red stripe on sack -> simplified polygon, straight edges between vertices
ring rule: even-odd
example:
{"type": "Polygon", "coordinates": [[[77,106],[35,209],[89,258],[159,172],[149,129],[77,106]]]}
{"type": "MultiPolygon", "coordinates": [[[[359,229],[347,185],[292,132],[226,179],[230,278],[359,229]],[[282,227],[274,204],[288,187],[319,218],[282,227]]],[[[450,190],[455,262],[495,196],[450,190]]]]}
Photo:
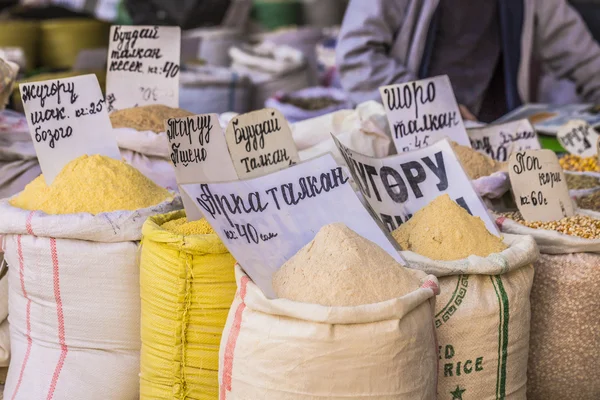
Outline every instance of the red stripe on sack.
{"type": "Polygon", "coordinates": [[[222,400],[226,400],[226,392],[231,391],[232,375],[234,352],[237,341],[241,328],[242,314],[246,307],[244,302],[247,290],[247,285],[249,281],[248,277],[245,276],[241,278],[239,294],[242,301],[238,306],[236,310],[233,325],[230,332],[225,349],[223,372],[222,373],[222,380],[219,399],[222,400]]]}
{"type": "Polygon", "coordinates": [[[21,235],[17,235],[17,250],[19,262],[19,271],[21,288],[23,297],[27,300],[26,307],[26,328],[27,346],[21,367],[18,380],[11,399],[14,400],[16,397],[23,380],[24,372],[30,356],[32,346],[31,331],[31,301],[25,288],[24,269],[24,260],[21,241],[21,235]]]}
{"type": "Polygon", "coordinates": [[[506,217],[499,217],[496,219],[496,223],[501,230],[502,228],[502,226],[504,222],[506,219],[506,217]]]}
{"type": "Polygon", "coordinates": [[[64,315],[60,291],[59,270],[59,266],[56,243],[55,237],[50,239],[52,261],[53,265],[53,275],[54,293],[57,311],[58,325],[58,335],[61,348],[61,354],[58,361],[53,375],[48,394],[46,398],[48,400],[52,399],[55,391],[58,379],[68,352],[65,340],[64,315]]]}
{"type": "Polygon", "coordinates": [[[28,216],[26,220],[26,230],[29,235],[35,236],[35,235],[32,228],[32,219],[35,213],[35,211],[31,211],[28,216]]]}

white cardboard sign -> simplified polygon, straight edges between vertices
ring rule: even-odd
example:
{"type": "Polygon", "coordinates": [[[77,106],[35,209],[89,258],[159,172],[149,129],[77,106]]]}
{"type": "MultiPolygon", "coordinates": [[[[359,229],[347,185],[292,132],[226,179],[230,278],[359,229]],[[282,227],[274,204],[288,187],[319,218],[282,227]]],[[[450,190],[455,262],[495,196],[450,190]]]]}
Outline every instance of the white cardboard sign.
{"type": "Polygon", "coordinates": [[[553,221],[574,215],[573,207],[563,170],[558,161],[556,154],[550,150],[528,150],[515,153],[509,158],[509,175],[517,206],[524,219],[528,221],[553,221]]]}
{"type": "Polygon", "coordinates": [[[429,146],[446,136],[459,144],[470,147],[470,142],[448,76],[447,75],[400,84],[385,86],[379,88],[391,131],[397,151],[401,153],[429,146]]]}
{"type": "Polygon", "coordinates": [[[297,149],[288,123],[283,115],[277,110],[268,108],[236,116],[229,123],[226,130],[226,139],[231,157],[238,176],[241,179],[256,177],[283,169],[295,164],[300,161],[297,149]]]}
{"type": "Polygon", "coordinates": [[[346,147],[334,137],[335,142],[346,161],[353,177],[365,199],[388,230],[392,231],[405,222],[416,212],[442,194],[447,194],[458,204],[475,216],[480,217],[490,232],[498,236],[499,232],[496,225],[488,213],[484,204],[475,191],[470,180],[466,174],[447,140],[441,140],[426,148],[379,159],[373,158],[353,151],[346,147]]]}
{"type": "Polygon", "coordinates": [[[530,122],[526,119],[495,125],[489,125],[484,127],[471,129],[467,130],[470,140],[473,149],[499,162],[506,162],[513,152],[528,150],[535,150],[541,148],[537,134],[530,122]]]}
{"type": "Polygon", "coordinates": [[[91,74],[76,77],[20,84],[20,91],[27,120],[34,145],[46,183],[50,185],[64,166],[74,159],[85,154],[91,155],[98,154],[118,159],[121,157],[106,108],[106,104],[95,75],[91,74]]]}
{"type": "Polygon", "coordinates": [[[183,190],[194,199],[204,215],[231,253],[253,280],[268,297],[274,297],[271,282],[273,273],[306,244],[312,240],[321,227],[331,223],[342,222],[359,234],[380,246],[400,263],[404,263],[396,247],[367,209],[362,204],[331,155],[327,154],[320,157],[262,177],[226,183],[198,184],[182,185],[183,190]]]}
{"type": "Polygon", "coordinates": [[[584,157],[594,157],[597,153],[597,147],[593,144],[597,143],[600,136],[586,121],[580,120],[572,120],[558,129],[557,138],[561,144],[569,153],[584,157]]]}
{"type": "MultiPolygon", "coordinates": [[[[217,114],[202,114],[180,118],[170,118],[165,121],[165,130],[169,143],[170,158],[175,168],[175,173],[178,184],[224,182],[238,179],[230,157],[222,128],[221,128],[217,114]]],[[[182,191],[182,198],[188,221],[192,221],[200,219],[202,215],[193,201],[182,191]]]]}
{"type": "Polygon", "coordinates": [[[179,103],[180,38],[181,34],[179,27],[151,26],[116,26],[111,26],[108,52],[106,94],[109,112],[132,107],[154,104],[160,104],[172,107],[178,107],[179,103]]]}

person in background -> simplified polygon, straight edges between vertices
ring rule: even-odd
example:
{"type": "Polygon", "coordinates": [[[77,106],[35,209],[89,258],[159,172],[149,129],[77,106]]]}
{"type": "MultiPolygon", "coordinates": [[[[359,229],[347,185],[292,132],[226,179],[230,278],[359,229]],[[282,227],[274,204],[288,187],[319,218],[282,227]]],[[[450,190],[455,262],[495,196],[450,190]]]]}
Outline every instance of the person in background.
{"type": "Polygon", "coordinates": [[[594,40],[579,15],[563,0],[351,0],[344,19],[336,50],[336,56],[342,85],[356,103],[380,98],[377,87],[447,74],[450,78],[463,118],[490,122],[530,100],[530,68],[533,56],[557,76],[568,78],[576,83],[578,92],[585,101],[600,103],[600,47],[594,40]]]}

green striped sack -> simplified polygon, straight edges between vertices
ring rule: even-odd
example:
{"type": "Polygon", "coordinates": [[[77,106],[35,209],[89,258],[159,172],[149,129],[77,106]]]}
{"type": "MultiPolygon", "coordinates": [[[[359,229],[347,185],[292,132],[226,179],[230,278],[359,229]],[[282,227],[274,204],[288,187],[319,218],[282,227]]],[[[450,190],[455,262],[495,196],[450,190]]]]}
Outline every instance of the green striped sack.
{"type": "Polygon", "coordinates": [[[526,392],[530,323],[530,304],[529,299],[534,273],[532,265],[540,255],[535,242],[531,236],[505,235],[504,242],[510,247],[504,251],[484,257],[472,256],[465,259],[453,261],[435,261],[411,252],[401,252],[411,267],[438,277],[441,293],[436,300],[435,323],[438,338],[439,356],[438,400],[494,400],[498,399],[515,400],[526,399],[526,392]]]}

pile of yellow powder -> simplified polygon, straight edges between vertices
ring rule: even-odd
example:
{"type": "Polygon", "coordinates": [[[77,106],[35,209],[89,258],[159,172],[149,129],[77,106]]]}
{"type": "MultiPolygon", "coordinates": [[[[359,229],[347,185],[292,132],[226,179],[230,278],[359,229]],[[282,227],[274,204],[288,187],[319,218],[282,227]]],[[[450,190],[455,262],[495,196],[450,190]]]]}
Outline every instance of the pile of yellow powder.
{"type": "Polygon", "coordinates": [[[184,218],[175,219],[167,222],[161,225],[162,228],[176,234],[185,235],[200,235],[215,234],[215,232],[208,222],[204,218],[199,220],[188,222],[186,217],[182,217],[184,218]]]}
{"type": "Polygon", "coordinates": [[[434,260],[456,260],[465,258],[471,255],[486,257],[490,254],[500,252],[507,248],[500,238],[490,233],[481,219],[471,215],[446,195],[438,197],[425,207],[415,213],[411,219],[392,232],[392,236],[400,245],[402,249],[414,252],[434,260]]]}
{"type": "Polygon", "coordinates": [[[301,249],[274,274],[272,282],[273,288],[278,297],[300,302],[318,304],[326,306],[353,306],[375,303],[399,297],[418,289],[421,281],[417,276],[417,272],[404,268],[379,246],[357,234],[341,222],[322,227],[313,240],[301,249]]]}
{"type": "Polygon", "coordinates": [[[507,163],[499,162],[469,147],[460,145],[451,141],[452,147],[469,178],[473,180],[481,177],[488,176],[496,172],[506,170],[507,168],[507,163]]]}
{"type": "Polygon", "coordinates": [[[158,133],[165,131],[164,123],[167,118],[178,118],[195,115],[185,109],[173,108],[162,105],[148,105],[144,106],[131,108],[116,111],[110,114],[110,118],[113,128],[131,128],[140,131],[151,131],[158,133]]]}
{"type": "Polygon", "coordinates": [[[157,185],[136,169],[122,161],[99,155],[90,156],[84,155],[68,163],[56,177],[50,186],[47,186],[42,174],[27,185],[19,195],[10,201],[13,206],[28,210],[40,210],[48,214],[98,213],[122,210],[136,210],[156,205],[173,197],[169,191],[157,185]]]}

